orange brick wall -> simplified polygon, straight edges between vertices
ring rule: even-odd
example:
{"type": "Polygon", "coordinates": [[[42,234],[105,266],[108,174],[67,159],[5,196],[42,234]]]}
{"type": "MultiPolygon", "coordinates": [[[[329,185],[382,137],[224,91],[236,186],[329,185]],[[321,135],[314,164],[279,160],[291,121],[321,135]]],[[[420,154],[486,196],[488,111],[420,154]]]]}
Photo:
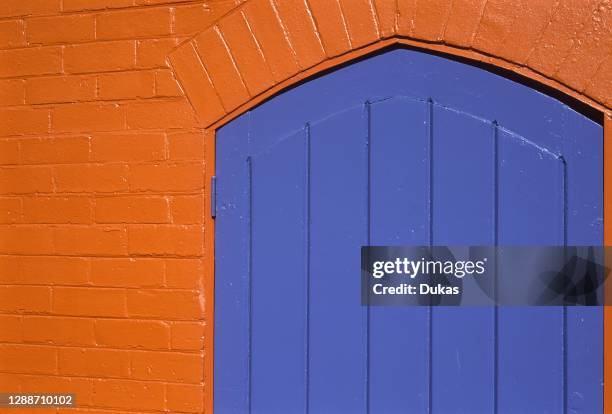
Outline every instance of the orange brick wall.
{"type": "Polygon", "coordinates": [[[206,150],[207,134],[197,127],[192,109],[166,63],[166,55],[175,46],[233,8],[235,1],[151,0],[1,0],[0,5],[0,391],[77,393],[78,413],[159,412],[198,413],[205,409],[204,345],[206,340],[204,275],[207,264],[204,218],[208,211],[206,150]]]}

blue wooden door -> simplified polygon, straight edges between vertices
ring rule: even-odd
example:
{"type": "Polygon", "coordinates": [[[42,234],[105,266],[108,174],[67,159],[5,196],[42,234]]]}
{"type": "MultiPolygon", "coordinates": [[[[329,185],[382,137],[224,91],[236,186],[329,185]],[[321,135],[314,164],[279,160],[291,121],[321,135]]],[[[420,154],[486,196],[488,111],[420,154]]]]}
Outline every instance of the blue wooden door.
{"type": "Polygon", "coordinates": [[[365,307],[360,305],[360,247],[364,245],[565,245],[602,244],[602,127],[559,102],[532,89],[476,67],[416,51],[397,49],[374,56],[297,86],[251,110],[217,131],[217,187],[214,406],[218,413],[602,413],[603,318],[601,308],[521,307],[365,307]]]}

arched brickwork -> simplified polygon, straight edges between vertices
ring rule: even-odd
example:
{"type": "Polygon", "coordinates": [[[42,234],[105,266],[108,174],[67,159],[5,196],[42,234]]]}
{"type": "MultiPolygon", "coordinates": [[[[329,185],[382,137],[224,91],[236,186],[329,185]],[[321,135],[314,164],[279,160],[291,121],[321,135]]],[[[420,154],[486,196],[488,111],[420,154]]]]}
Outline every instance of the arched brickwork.
{"type": "Polygon", "coordinates": [[[208,126],[239,112],[309,75],[394,43],[401,43],[469,58],[505,68],[550,86],[605,112],[612,108],[612,2],[596,0],[526,1],[474,0],[248,0],[172,52],[169,59],[177,77],[203,125],[208,126]]]}
{"type": "MultiPolygon", "coordinates": [[[[246,0],[168,54],[168,61],[202,127],[212,130],[273,95],[310,76],[383,48],[398,44],[454,55],[506,69],[562,92],[604,113],[606,143],[612,136],[612,2],[607,0],[265,0],[246,0]]],[[[214,221],[205,219],[205,281],[206,321],[213,321],[214,281],[214,221]]],[[[205,342],[205,412],[212,412],[213,328],[209,322],[205,342]]],[[[605,182],[606,218],[612,215],[612,145],[606,145],[605,182]]],[[[214,145],[208,145],[205,156],[206,178],[214,174],[214,145]]],[[[612,309],[606,309],[606,344],[612,343],[612,309]]],[[[612,220],[605,220],[605,241],[612,245],[612,220]]],[[[606,383],[612,382],[612,358],[606,357],[606,383]]],[[[606,387],[606,406],[612,406],[612,392],[606,387]]]]}

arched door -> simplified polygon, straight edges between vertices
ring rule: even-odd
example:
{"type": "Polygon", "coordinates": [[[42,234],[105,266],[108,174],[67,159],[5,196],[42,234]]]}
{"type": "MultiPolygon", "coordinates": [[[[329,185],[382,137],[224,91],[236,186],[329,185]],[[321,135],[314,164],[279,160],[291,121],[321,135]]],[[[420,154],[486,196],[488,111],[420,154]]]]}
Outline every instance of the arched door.
{"type": "Polygon", "coordinates": [[[217,413],[366,413],[524,413],[602,413],[603,343],[602,308],[439,307],[368,308],[360,305],[360,246],[365,245],[518,245],[602,245],[603,190],[602,127],[549,96],[479,68],[417,51],[397,48],[363,60],[290,89],[237,118],[217,131],[217,181],[214,404],[217,413]]]}

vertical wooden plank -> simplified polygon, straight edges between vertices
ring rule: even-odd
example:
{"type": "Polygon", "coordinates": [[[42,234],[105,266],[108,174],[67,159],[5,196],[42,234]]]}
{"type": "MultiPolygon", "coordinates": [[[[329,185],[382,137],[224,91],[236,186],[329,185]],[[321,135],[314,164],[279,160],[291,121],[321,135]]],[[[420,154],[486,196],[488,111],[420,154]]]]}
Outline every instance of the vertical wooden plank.
{"type": "MultiPolygon", "coordinates": [[[[428,152],[427,105],[421,101],[397,98],[371,104],[370,115],[371,180],[371,244],[380,246],[387,245],[427,245],[429,241],[428,219],[429,215],[428,197],[429,191],[428,152]]],[[[412,412],[426,412],[428,408],[429,384],[427,380],[429,373],[429,346],[428,342],[429,324],[429,310],[425,307],[371,307],[370,312],[370,363],[369,374],[370,410],[375,413],[412,412]]]]}
{"type": "Polygon", "coordinates": [[[252,158],[252,198],[251,202],[252,232],[252,276],[251,343],[252,364],[251,373],[251,413],[287,412],[304,412],[306,408],[306,366],[304,356],[306,352],[306,300],[307,286],[306,239],[308,227],[305,216],[307,171],[306,142],[304,130],[283,139],[252,158]]]}
{"type": "MultiPolygon", "coordinates": [[[[567,211],[570,212],[567,224],[567,245],[602,245],[604,241],[604,223],[602,223],[604,204],[603,152],[604,146],[601,126],[567,108],[563,134],[563,154],[566,161],[567,173],[567,211]]],[[[580,307],[566,308],[567,323],[566,356],[567,389],[566,402],[568,412],[586,413],[591,412],[603,412],[603,395],[602,384],[604,379],[602,359],[604,354],[603,324],[604,312],[602,307],[580,307]]]]}
{"type": "MultiPolygon", "coordinates": [[[[434,245],[495,245],[495,239],[495,139],[495,128],[491,123],[476,119],[467,114],[432,105],[433,114],[430,121],[433,134],[432,162],[433,166],[433,191],[432,240],[434,245]]],[[[432,312],[432,412],[494,412],[495,312],[492,307],[469,307],[461,308],[433,307],[432,312]]],[[[470,283],[469,278],[465,278],[463,283],[470,283]]]]}
{"type": "MultiPolygon", "coordinates": [[[[563,412],[564,407],[565,371],[564,366],[565,342],[564,337],[566,332],[563,307],[500,307],[498,311],[498,359],[497,401],[499,413],[535,412],[563,412]]],[[[564,166],[562,160],[522,138],[500,129],[498,149],[499,168],[498,189],[499,196],[498,229],[500,245],[563,245],[565,224],[564,166]]],[[[527,281],[519,279],[521,275],[504,273],[504,265],[499,263],[498,290],[501,294],[507,291],[529,288],[527,281]]]]}
{"type": "Polygon", "coordinates": [[[319,123],[313,123],[311,127],[311,184],[313,191],[311,197],[311,297],[317,299],[311,301],[310,339],[310,375],[309,408],[311,412],[364,412],[366,408],[366,353],[367,317],[366,308],[359,305],[360,289],[359,277],[360,247],[367,243],[367,151],[363,126],[363,107],[357,108],[336,114],[319,123]]]}
{"type": "Polygon", "coordinates": [[[215,387],[214,404],[215,412],[247,412],[249,405],[249,371],[250,367],[249,332],[249,220],[249,192],[248,172],[246,160],[248,153],[249,116],[248,112],[217,132],[217,165],[218,177],[217,186],[218,196],[217,221],[215,239],[216,270],[215,291],[215,387]]]}

